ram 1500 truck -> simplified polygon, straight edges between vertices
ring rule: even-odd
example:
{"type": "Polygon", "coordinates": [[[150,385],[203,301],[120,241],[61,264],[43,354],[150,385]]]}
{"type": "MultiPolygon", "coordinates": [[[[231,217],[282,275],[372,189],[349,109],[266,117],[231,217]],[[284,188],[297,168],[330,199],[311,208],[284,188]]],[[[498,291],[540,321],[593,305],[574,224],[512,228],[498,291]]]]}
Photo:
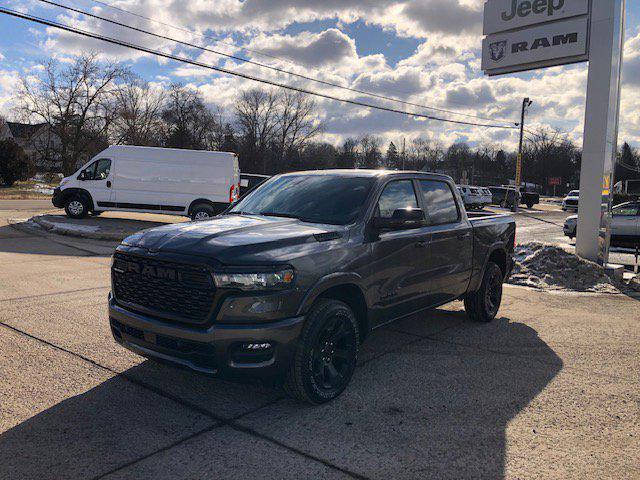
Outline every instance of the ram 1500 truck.
{"type": "Polygon", "coordinates": [[[496,316],[501,302],[503,281],[511,273],[516,224],[510,216],[482,216],[469,220],[453,181],[447,176],[414,172],[337,170],[293,173],[272,177],[212,220],[163,226],[134,234],[123,241],[113,256],[109,315],[114,340],[142,356],[171,362],[202,372],[219,375],[250,374],[282,379],[285,389],[294,397],[316,404],[333,399],[345,389],[355,369],[360,344],[371,331],[391,321],[461,299],[471,320],[488,323],[496,316]]]}

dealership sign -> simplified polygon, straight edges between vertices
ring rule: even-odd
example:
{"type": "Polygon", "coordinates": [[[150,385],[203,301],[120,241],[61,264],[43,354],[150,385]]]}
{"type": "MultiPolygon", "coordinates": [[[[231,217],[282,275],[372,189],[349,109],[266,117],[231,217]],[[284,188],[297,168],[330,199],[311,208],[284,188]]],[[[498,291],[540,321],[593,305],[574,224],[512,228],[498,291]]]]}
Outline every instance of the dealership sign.
{"type": "Polygon", "coordinates": [[[485,5],[484,16],[484,38],[482,47],[482,68],[489,76],[583,61],[588,60],[589,37],[589,0],[488,0],[485,5]]]}

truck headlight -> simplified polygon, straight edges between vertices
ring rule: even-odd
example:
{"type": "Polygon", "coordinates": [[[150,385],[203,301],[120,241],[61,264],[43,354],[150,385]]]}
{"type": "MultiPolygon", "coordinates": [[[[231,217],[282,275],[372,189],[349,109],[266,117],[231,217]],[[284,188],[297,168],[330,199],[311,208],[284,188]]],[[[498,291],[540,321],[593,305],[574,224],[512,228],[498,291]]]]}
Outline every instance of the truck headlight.
{"type": "Polygon", "coordinates": [[[289,288],[292,286],[294,278],[294,271],[291,269],[285,269],[273,272],[230,273],[223,272],[214,273],[214,281],[217,287],[222,288],[235,288],[248,291],[263,290],[279,290],[289,288]]]}
{"type": "Polygon", "coordinates": [[[68,183],[69,181],[69,179],[67,178],[63,178],[60,182],[59,186],[61,187],[68,183]]]}

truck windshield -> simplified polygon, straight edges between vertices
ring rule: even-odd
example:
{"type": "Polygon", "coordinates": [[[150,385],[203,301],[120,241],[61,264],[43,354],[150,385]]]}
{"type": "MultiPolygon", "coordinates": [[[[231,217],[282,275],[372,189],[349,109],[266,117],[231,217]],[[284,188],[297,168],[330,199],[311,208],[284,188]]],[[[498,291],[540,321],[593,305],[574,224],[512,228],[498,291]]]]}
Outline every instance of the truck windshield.
{"type": "Polygon", "coordinates": [[[353,222],[362,211],[368,195],[374,182],[374,178],[368,177],[325,175],[289,175],[275,178],[265,183],[249,194],[231,209],[227,214],[242,214],[265,215],[295,218],[308,222],[345,225],[353,222]]]}

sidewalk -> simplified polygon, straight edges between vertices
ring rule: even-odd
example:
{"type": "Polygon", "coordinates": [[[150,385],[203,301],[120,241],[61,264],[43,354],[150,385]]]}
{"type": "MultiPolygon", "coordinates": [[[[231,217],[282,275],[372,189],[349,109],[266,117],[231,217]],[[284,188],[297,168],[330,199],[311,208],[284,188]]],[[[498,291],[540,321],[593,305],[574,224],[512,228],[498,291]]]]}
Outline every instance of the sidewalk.
{"type": "Polygon", "coordinates": [[[36,225],[47,231],[61,235],[90,239],[119,241],[132,234],[139,231],[167,224],[188,221],[185,217],[150,214],[141,214],[118,212],[117,216],[107,213],[97,217],[90,216],[82,219],[72,219],[60,214],[49,214],[37,215],[27,219],[10,219],[9,222],[18,229],[32,227],[36,225]]]}

